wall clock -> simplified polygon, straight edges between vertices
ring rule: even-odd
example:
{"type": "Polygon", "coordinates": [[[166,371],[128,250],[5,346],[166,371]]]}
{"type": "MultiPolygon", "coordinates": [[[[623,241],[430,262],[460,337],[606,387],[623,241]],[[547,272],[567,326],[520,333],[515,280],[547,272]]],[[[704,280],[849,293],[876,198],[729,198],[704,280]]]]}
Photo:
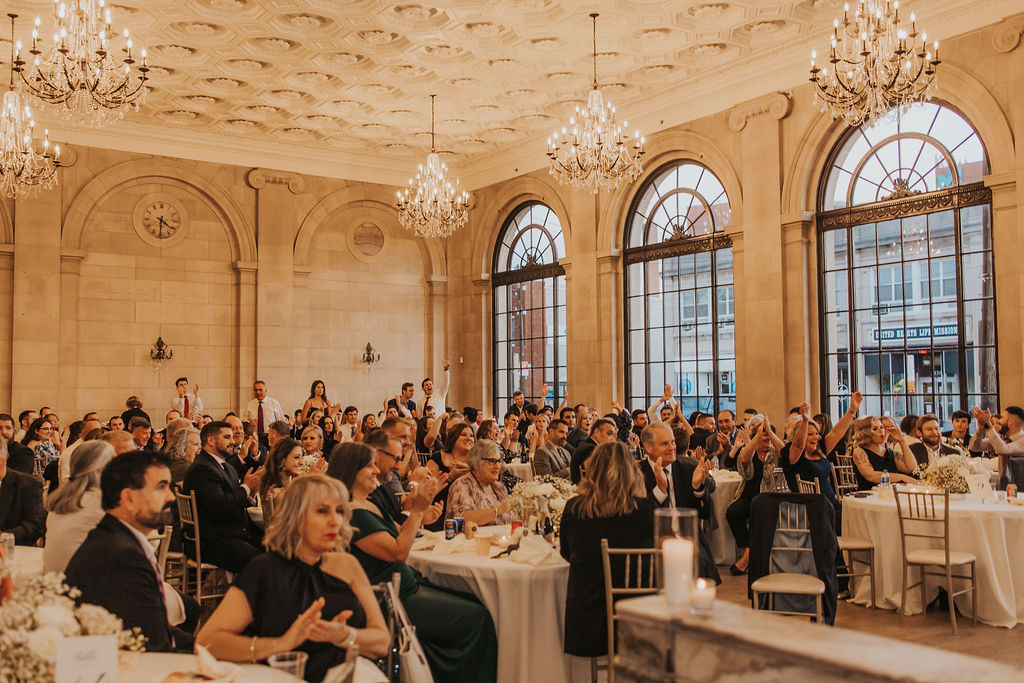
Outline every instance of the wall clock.
{"type": "Polygon", "coordinates": [[[151,193],[142,197],[137,203],[133,212],[133,225],[138,235],[148,244],[162,248],[172,246],[183,240],[187,229],[188,218],[182,203],[175,198],[165,194],[151,193]]]}

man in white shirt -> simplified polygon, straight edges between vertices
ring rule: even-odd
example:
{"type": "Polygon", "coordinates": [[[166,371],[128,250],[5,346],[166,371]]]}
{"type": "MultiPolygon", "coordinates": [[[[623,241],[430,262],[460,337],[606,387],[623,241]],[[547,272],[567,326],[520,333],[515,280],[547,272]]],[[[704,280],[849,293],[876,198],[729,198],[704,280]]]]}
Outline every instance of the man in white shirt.
{"type": "Polygon", "coordinates": [[[1002,411],[1000,422],[1006,429],[1006,437],[1002,436],[992,423],[995,419],[989,410],[983,410],[978,407],[973,407],[972,412],[978,423],[978,428],[970,440],[969,451],[976,452],[991,450],[999,456],[999,468],[1001,483],[1012,480],[1012,475],[1009,470],[1010,457],[1024,457],[1024,409],[1017,406],[1009,406],[1002,411]]]}
{"type": "Polygon", "coordinates": [[[359,418],[358,409],[352,405],[346,407],[342,413],[342,416],[336,429],[339,435],[338,440],[341,442],[350,442],[354,441],[354,437],[359,428],[359,418]]]}
{"type": "Polygon", "coordinates": [[[71,455],[80,444],[84,442],[84,438],[92,431],[101,428],[101,424],[98,418],[90,418],[83,423],[80,433],[80,438],[70,445],[60,454],[58,467],[59,479],[61,483],[68,481],[70,477],[70,463],[71,455]]]}
{"type": "Polygon", "coordinates": [[[188,381],[187,377],[181,377],[176,380],[176,388],[177,394],[170,402],[171,408],[178,411],[182,416],[190,419],[195,420],[197,416],[201,416],[204,409],[204,406],[199,396],[199,387],[197,383],[190,394],[188,390],[188,381]]]}
{"type": "Polygon", "coordinates": [[[434,389],[434,384],[431,378],[425,378],[421,384],[424,394],[424,398],[421,403],[423,415],[428,417],[427,410],[428,406],[433,406],[435,415],[439,411],[443,411],[445,407],[446,397],[450,383],[450,362],[446,359],[443,364],[444,382],[440,391],[435,394],[434,389]]]}
{"type": "Polygon", "coordinates": [[[275,399],[267,396],[266,383],[258,379],[253,386],[254,398],[247,403],[242,415],[242,420],[247,421],[253,426],[260,442],[266,448],[268,444],[267,439],[267,431],[271,423],[278,420],[285,420],[286,418],[279,402],[275,399]]]}
{"type": "Polygon", "coordinates": [[[20,429],[15,433],[14,440],[20,442],[24,437],[29,427],[39,416],[37,412],[30,410],[25,410],[20,413],[19,416],[20,429]]]}
{"type": "Polygon", "coordinates": [[[662,397],[649,407],[647,413],[650,424],[663,423],[667,423],[676,412],[676,404],[673,399],[673,390],[671,386],[666,384],[664,393],[662,397]]]}

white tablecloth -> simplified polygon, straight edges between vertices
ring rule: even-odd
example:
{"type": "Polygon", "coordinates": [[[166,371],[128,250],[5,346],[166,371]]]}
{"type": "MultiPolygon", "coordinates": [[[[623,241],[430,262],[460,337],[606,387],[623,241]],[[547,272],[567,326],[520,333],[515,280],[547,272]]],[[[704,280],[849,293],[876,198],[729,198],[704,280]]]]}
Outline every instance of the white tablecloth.
{"type": "Polygon", "coordinates": [[[727,470],[718,470],[714,475],[716,488],[712,496],[714,503],[714,515],[718,527],[712,531],[711,540],[712,553],[716,564],[721,565],[731,565],[738,557],[736,544],[726,519],[726,511],[736,490],[742,482],[742,478],[738,473],[727,470]]]}
{"type": "Polygon", "coordinates": [[[13,558],[10,562],[14,574],[39,574],[43,573],[43,548],[32,546],[16,546],[13,553],[13,558]]]}
{"type": "MultiPolygon", "coordinates": [[[[978,586],[978,619],[992,626],[1012,627],[1024,620],[1024,507],[1000,503],[951,500],[949,523],[951,550],[969,552],[977,557],[976,567],[978,586]]],[[[901,590],[901,549],[898,518],[894,501],[879,500],[875,497],[855,498],[847,496],[843,500],[843,534],[867,538],[874,542],[876,557],[876,606],[888,609],[899,609],[901,590]]],[[[870,600],[870,588],[867,580],[855,580],[854,602],[867,605],[870,600]]],[[[909,591],[907,599],[907,609],[910,614],[922,612],[920,588],[909,591]]],[[[957,596],[956,602],[962,614],[970,614],[970,594],[957,596]]],[[[927,598],[930,602],[938,592],[938,583],[929,579],[927,598]]],[[[910,548],[927,547],[924,539],[912,539],[910,548]]],[[[909,583],[917,581],[918,571],[912,568],[909,583]]],[[[954,581],[954,589],[959,589],[961,583],[954,581]]],[[[930,547],[940,547],[941,543],[937,542],[930,547]]]]}
{"type": "MultiPolygon", "coordinates": [[[[188,654],[162,653],[145,653],[139,654],[123,653],[119,659],[119,683],[159,683],[171,672],[196,672],[196,656],[188,654]]],[[[264,665],[238,664],[242,671],[241,680],[247,683],[291,683],[302,680],[264,665]]],[[[355,678],[357,683],[377,683],[387,678],[368,660],[360,659],[355,678]]]]}
{"type": "Polygon", "coordinates": [[[535,567],[503,558],[486,558],[467,553],[440,554],[429,551],[412,551],[407,562],[435,584],[476,595],[488,609],[494,621],[498,642],[498,683],[558,683],[571,680],[576,670],[563,652],[565,603],[569,568],[568,563],[535,567]]]}
{"type": "Polygon", "coordinates": [[[528,462],[526,463],[522,463],[517,461],[517,462],[510,463],[505,466],[510,472],[525,482],[529,482],[533,481],[533,477],[532,464],[528,462]]]}

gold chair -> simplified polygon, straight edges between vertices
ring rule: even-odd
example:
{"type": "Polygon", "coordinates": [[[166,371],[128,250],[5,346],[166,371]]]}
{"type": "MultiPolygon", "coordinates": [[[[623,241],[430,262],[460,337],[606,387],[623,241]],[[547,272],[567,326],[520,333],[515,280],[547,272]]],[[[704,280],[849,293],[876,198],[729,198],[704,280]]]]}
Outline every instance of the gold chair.
{"type": "Polygon", "coordinates": [[[907,592],[920,584],[922,600],[922,612],[927,610],[926,585],[926,576],[936,576],[945,579],[953,634],[957,635],[955,597],[968,592],[972,593],[972,621],[977,625],[977,607],[976,556],[970,553],[950,550],[949,535],[949,490],[939,493],[906,491],[897,489],[895,495],[900,531],[902,554],[902,579],[901,602],[897,620],[901,622],[904,614],[907,592]],[[907,539],[915,537],[940,541],[942,547],[908,550],[907,539]],[[920,582],[908,585],[909,575],[911,566],[920,567],[920,582]],[[953,592],[953,579],[969,580],[970,585],[962,590],[953,592]],[[970,575],[952,574],[953,567],[970,567],[970,575]],[[929,567],[942,567],[942,572],[928,572],[929,567]]]}
{"type": "Polygon", "coordinates": [[[836,477],[836,493],[837,497],[843,497],[859,489],[854,466],[852,465],[837,465],[833,467],[833,471],[836,477]]]}
{"type": "MultiPolygon", "coordinates": [[[[767,594],[769,598],[769,611],[778,614],[809,617],[813,616],[818,624],[824,624],[822,598],[826,586],[818,577],[807,574],[786,572],[771,573],[756,580],[750,586],[754,610],[760,610],[760,594],[767,594]],[[815,613],[779,611],[774,609],[774,599],[776,594],[791,594],[815,597],[815,613]]],[[[773,557],[776,552],[809,553],[813,554],[806,506],[799,504],[784,504],[779,507],[779,515],[776,533],[802,534],[807,537],[806,547],[790,547],[774,546],[774,540],[769,556],[769,572],[774,565],[773,557]]]]}
{"type": "Polygon", "coordinates": [[[607,539],[601,539],[601,548],[606,600],[606,614],[608,634],[608,653],[606,665],[599,665],[596,658],[591,658],[591,669],[592,681],[596,683],[598,669],[607,668],[607,683],[614,683],[615,633],[615,616],[614,602],[617,597],[650,595],[658,592],[656,581],[656,566],[661,553],[659,549],[650,548],[642,549],[613,549],[609,547],[607,539]],[[624,564],[624,573],[621,586],[614,585],[611,569],[611,557],[622,557],[624,564]]]}
{"type": "Polygon", "coordinates": [[[183,543],[192,543],[195,550],[195,559],[186,558],[183,569],[182,582],[182,592],[194,596],[201,606],[204,600],[215,600],[223,597],[227,589],[227,572],[211,564],[203,563],[201,559],[201,551],[197,504],[193,493],[184,493],[175,491],[176,500],[182,532],[183,543]],[[215,578],[215,587],[222,592],[204,595],[204,572],[211,573],[215,578]],[[190,571],[195,578],[194,583],[190,581],[190,571]]]}
{"type": "Polygon", "coordinates": [[[773,490],[775,492],[791,492],[785,478],[783,469],[780,467],[775,467],[772,474],[773,490]]]}
{"type": "Polygon", "coordinates": [[[809,481],[802,479],[798,474],[796,478],[798,493],[805,494],[816,494],[820,495],[820,484],[816,478],[809,481]]]}

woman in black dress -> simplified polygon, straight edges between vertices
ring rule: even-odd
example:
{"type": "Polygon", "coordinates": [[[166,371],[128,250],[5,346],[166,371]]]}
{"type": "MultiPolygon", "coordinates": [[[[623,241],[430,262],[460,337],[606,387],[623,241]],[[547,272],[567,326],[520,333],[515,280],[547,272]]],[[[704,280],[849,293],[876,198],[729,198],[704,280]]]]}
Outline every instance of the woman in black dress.
{"type": "Polygon", "coordinates": [[[475,430],[469,425],[463,422],[458,422],[451,425],[447,431],[442,451],[434,453],[426,465],[432,476],[442,472],[448,475],[447,483],[438,492],[434,500],[442,503],[443,509],[441,517],[431,524],[424,525],[426,529],[434,531],[443,530],[448,497],[449,488],[454,481],[468,473],[467,455],[475,440],[475,430]]]}
{"type": "Polygon", "coordinates": [[[319,683],[329,669],[345,660],[345,650],[355,645],[361,652],[383,657],[389,646],[389,633],[366,575],[358,561],[345,551],[354,530],[348,525],[351,514],[347,491],[339,481],[320,475],[307,475],[291,481],[279,503],[264,540],[268,552],[253,559],[237,578],[214,613],[196,636],[196,643],[206,646],[217,659],[238,662],[258,662],[280,652],[299,650],[308,654],[304,680],[319,683]]]}
{"type": "Polygon", "coordinates": [[[886,430],[879,419],[874,417],[865,417],[853,423],[854,434],[852,438],[854,461],[859,490],[867,490],[879,483],[883,472],[888,472],[892,483],[902,482],[915,483],[916,479],[910,475],[916,467],[916,462],[901,432],[896,427],[886,430]],[[901,445],[901,452],[898,456],[887,441],[890,435],[901,445]]]}
{"type": "MultiPolygon", "coordinates": [[[[578,485],[578,495],[569,500],[563,512],[560,531],[560,548],[562,556],[570,563],[566,602],[564,652],[581,657],[606,656],[608,643],[603,568],[601,557],[601,540],[607,538],[611,547],[640,548],[653,548],[653,509],[645,494],[643,475],[625,443],[612,441],[597,446],[587,462],[586,473],[578,485]]],[[[614,579],[620,583],[625,565],[612,563],[612,573],[619,575],[614,579]]]]}

